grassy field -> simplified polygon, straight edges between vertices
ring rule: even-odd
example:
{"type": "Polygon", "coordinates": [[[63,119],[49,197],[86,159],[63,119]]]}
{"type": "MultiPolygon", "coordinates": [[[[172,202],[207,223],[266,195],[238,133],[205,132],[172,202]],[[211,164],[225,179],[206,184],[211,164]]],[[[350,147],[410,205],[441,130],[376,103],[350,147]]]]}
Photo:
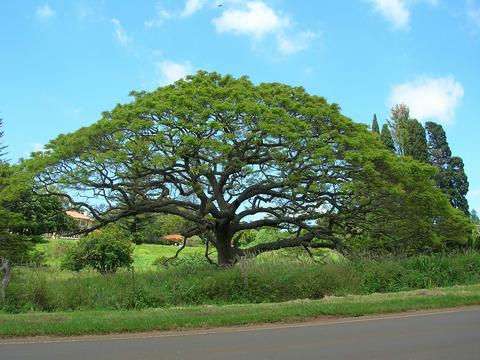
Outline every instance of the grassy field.
{"type": "MultiPolygon", "coordinates": [[[[133,266],[138,270],[144,270],[151,269],[155,267],[153,264],[156,259],[160,257],[170,257],[174,256],[179,247],[173,246],[149,244],[142,244],[140,245],[136,245],[133,253],[134,261],[133,266]]],[[[77,240],[65,239],[45,239],[44,241],[36,245],[36,248],[44,253],[46,258],[46,265],[56,268],[60,268],[61,261],[67,247],[72,245],[77,242],[77,240]]],[[[187,247],[181,251],[181,256],[192,256],[196,255],[203,256],[204,252],[204,247],[187,247]]]]}
{"type": "Polygon", "coordinates": [[[67,336],[74,335],[148,331],[189,329],[290,321],[326,316],[342,317],[416,310],[480,304],[480,285],[472,285],[385,294],[375,294],[360,296],[329,297],[319,300],[300,300],[281,303],[274,303],[236,305],[196,306],[123,311],[83,311],[50,313],[0,314],[0,337],[48,335],[67,336]]]}
{"type": "Polygon", "coordinates": [[[387,259],[379,261],[364,259],[324,263],[307,262],[290,257],[254,260],[226,269],[210,265],[201,257],[194,258],[185,256],[181,262],[167,268],[159,267],[148,270],[122,270],[114,274],[101,275],[91,270],[83,270],[78,273],[60,270],[54,267],[26,268],[16,268],[13,273],[7,303],[0,307],[0,311],[13,312],[46,311],[50,312],[94,310],[115,310],[174,307],[211,304],[215,305],[282,302],[298,299],[321,299],[328,296],[363,295],[380,292],[385,293],[480,283],[480,254],[475,252],[461,254],[418,256],[405,259],[387,259]]]}

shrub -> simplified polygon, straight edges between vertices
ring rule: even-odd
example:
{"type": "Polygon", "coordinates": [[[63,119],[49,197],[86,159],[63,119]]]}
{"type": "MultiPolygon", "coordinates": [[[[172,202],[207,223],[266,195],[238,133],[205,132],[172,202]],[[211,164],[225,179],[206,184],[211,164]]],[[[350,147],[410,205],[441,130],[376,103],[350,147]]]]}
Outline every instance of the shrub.
{"type": "Polygon", "coordinates": [[[103,274],[116,272],[118,268],[125,267],[129,267],[133,262],[133,247],[130,241],[126,238],[124,233],[116,227],[106,227],[108,228],[96,231],[81,239],[75,247],[68,249],[65,257],[62,263],[62,268],[65,269],[77,271],[89,266],[103,274]]]}

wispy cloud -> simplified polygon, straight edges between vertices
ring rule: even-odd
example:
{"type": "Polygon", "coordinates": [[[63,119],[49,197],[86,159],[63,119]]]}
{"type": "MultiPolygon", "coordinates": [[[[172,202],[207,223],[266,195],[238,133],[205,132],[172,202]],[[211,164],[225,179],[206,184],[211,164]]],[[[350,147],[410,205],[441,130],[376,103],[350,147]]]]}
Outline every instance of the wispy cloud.
{"type": "Polygon", "coordinates": [[[203,8],[207,1],[203,0],[187,0],[185,4],[184,8],[180,14],[180,17],[187,17],[191,16],[198,11],[203,8]]]}
{"type": "Polygon", "coordinates": [[[39,6],[36,10],[36,17],[42,20],[50,19],[54,17],[55,17],[55,11],[47,4],[46,4],[39,6]]]}
{"type": "Polygon", "coordinates": [[[156,63],[156,69],[160,76],[160,85],[167,85],[172,83],[180,79],[184,78],[188,75],[193,73],[194,69],[190,62],[186,61],[180,62],[176,62],[168,60],[166,60],[156,63]]]}
{"type": "Polygon", "coordinates": [[[426,120],[430,119],[435,120],[443,124],[452,124],[455,118],[455,111],[464,95],[464,90],[462,84],[455,79],[452,75],[444,77],[418,77],[412,81],[408,81],[393,87],[390,96],[389,101],[390,105],[403,103],[410,107],[412,116],[420,120],[426,120]]]}
{"type": "Polygon", "coordinates": [[[423,3],[432,6],[437,6],[440,0],[365,0],[372,4],[375,11],[383,16],[387,21],[391,23],[393,30],[408,30],[410,27],[411,12],[411,8],[416,5],[423,3]]]}
{"type": "Polygon", "coordinates": [[[410,11],[407,6],[406,1],[402,0],[372,0],[371,2],[373,3],[375,11],[381,14],[385,19],[391,23],[394,29],[400,29],[404,30],[409,28],[410,15],[410,11]]]}
{"type": "Polygon", "coordinates": [[[173,14],[169,11],[165,10],[162,5],[159,2],[156,6],[156,17],[152,19],[148,20],[147,19],[144,23],[145,27],[150,28],[154,27],[158,27],[164,23],[167,20],[173,17],[173,14]]]}
{"type": "Polygon", "coordinates": [[[112,18],[111,20],[114,27],[114,34],[117,40],[121,45],[126,46],[131,42],[131,39],[123,28],[119,20],[115,18],[112,18]]]}
{"type": "Polygon", "coordinates": [[[284,55],[291,55],[307,48],[310,44],[311,39],[316,36],[313,32],[307,31],[296,33],[292,31],[293,24],[291,20],[288,16],[277,11],[270,7],[264,1],[251,1],[247,2],[235,2],[233,6],[228,8],[218,17],[213,19],[213,23],[218,33],[231,33],[237,35],[246,36],[250,37],[255,44],[267,36],[271,36],[275,39],[277,46],[277,50],[284,55]]]}
{"type": "Polygon", "coordinates": [[[294,54],[307,48],[308,48],[311,42],[317,35],[311,31],[304,31],[293,37],[288,37],[281,34],[277,35],[278,49],[282,54],[289,55],[294,54]]]}

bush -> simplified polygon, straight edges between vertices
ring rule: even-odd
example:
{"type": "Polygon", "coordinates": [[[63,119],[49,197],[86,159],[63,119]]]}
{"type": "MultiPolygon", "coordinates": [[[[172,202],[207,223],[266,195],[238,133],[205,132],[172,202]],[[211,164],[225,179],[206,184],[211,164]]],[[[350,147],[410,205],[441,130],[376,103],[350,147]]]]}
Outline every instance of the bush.
{"type": "Polygon", "coordinates": [[[115,273],[120,267],[129,267],[133,262],[133,247],[130,241],[126,239],[125,234],[116,227],[106,227],[108,228],[96,231],[81,239],[77,245],[68,249],[61,267],[65,269],[77,271],[89,266],[103,274],[110,273],[115,273]]]}

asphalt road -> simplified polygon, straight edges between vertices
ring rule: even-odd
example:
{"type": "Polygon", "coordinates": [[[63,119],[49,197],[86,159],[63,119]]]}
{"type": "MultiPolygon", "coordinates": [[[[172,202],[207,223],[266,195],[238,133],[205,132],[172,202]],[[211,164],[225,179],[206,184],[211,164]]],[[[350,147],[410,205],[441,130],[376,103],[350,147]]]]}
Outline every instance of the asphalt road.
{"type": "Polygon", "coordinates": [[[27,360],[31,359],[48,360],[76,360],[81,359],[108,360],[193,359],[197,360],[212,359],[273,359],[277,360],[332,359],[353,359],[358,360],[369,359],[413,359],[417,360],[428,359],[480,359],[480,307],[474,307],[433,312],[399,314],[395,315],[321,321],[298,324],[276,325],[269,325],[257,327],[221,329],[176,333],[171,332],[91,337],[63,338],[0,339],[0,360],[27,360]]]}

